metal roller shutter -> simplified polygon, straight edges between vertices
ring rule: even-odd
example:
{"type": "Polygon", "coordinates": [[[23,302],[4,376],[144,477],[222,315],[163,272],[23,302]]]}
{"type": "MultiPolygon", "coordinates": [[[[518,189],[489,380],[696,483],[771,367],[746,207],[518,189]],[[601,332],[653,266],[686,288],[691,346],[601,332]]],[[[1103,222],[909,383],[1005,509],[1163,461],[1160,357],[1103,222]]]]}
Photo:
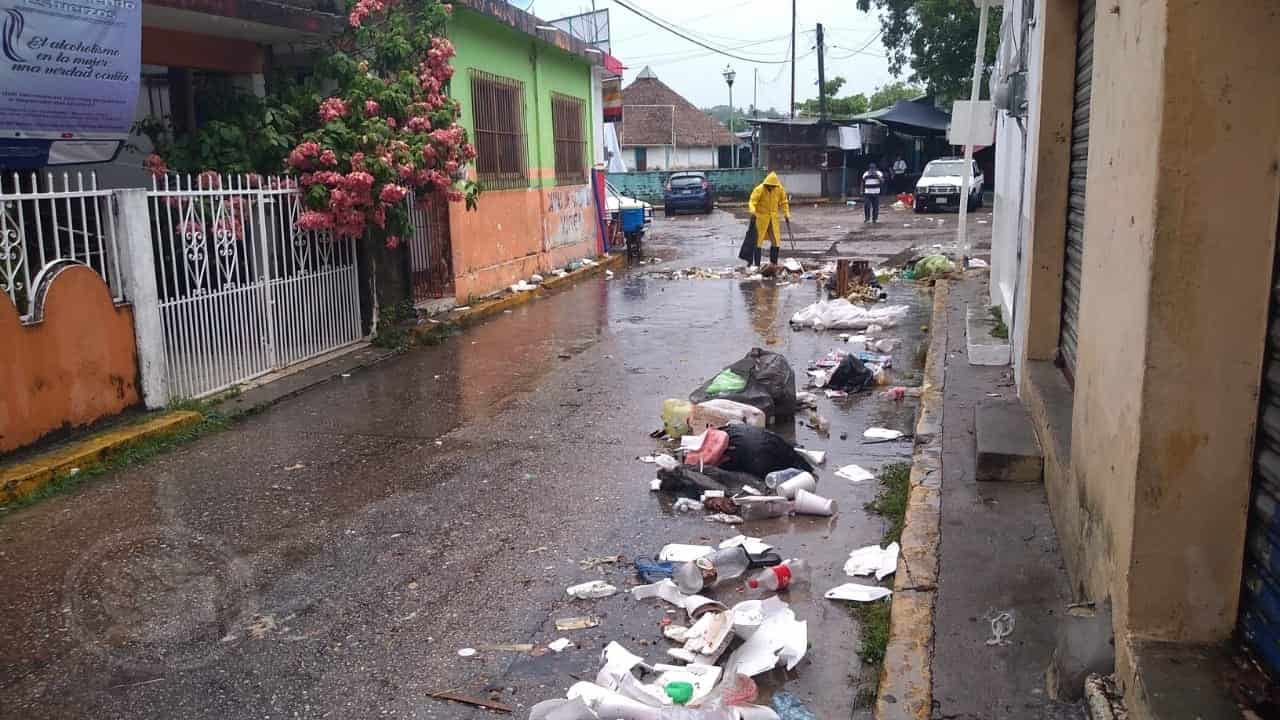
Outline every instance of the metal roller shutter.
{"type": "Polygon", "coordinates": [[[1252,484],[1252,496],[1246,545],[1239,622],[1240,635],[1258,659],[1274,677],[1280,678],[1280,256],[1273,274],[1273,289],[1267,346],[1263,372],[1252,484]]]}
{"type": "Polygon", "coordinates": [[[1075,367],[1078,343],[1078,314],[1081,285],[1085,214],[1085,190],[1088,160],[1095,0],[1082,0],[1079,4],[1074,92],[1074,104],[1070,148],[1069,194],[1063,281],[1062,312],[1059,345],[1059,356],[1068,377],[1074,380],[1075,367]]]}

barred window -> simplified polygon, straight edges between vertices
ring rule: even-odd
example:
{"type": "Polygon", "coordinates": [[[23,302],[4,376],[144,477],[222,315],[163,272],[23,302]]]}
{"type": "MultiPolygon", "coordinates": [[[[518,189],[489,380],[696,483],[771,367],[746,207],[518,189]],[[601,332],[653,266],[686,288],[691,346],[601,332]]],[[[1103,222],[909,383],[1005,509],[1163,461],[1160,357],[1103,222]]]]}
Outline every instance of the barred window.
{"type": "Polygon", "coordinates": [[[524,84],[519,81],[472,69],[470,73],[471,85],[471,103],[475,138],[477,178],[487,189],[519,188],[528,186],[528,169],[526,161],[526,136],[523,108],[524,84]]]}
{"type": "Polygon", "coordinates": [[[552,93],[552,124],[554,143],[555,175],[558,184],[580,184],[587,182],[586,147],[583,118],[584,112],[584,101],[578,98],[552,93]]]}

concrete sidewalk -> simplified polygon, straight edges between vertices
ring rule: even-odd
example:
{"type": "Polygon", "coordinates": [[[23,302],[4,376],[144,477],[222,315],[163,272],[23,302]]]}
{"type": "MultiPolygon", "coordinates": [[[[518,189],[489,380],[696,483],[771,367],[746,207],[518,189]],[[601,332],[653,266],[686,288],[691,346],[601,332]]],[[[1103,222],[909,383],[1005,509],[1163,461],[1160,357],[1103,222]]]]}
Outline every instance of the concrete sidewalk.
{"type": "Polygon", "coordinates": [[[975,407],[996,395],[1016,399],[1011,367],[971,367],[965,356],[965,304],[985,308],[989,297],[985,278],[971,277],[953,282],[946,305],[946,347],[940,561],[934,630],[932,718],[953,719],[1049,718],[1077,720],[1088,716],[1081,704],[1058,703],[1049,698],[1044,675],[1053,654],[1058,628],[1071,601],[1068,581],[1042,483],[978,483],[975,479],[975,407]],[[993,636],[992,617],[1008,612],[1014,623],[1006,644],[987,644],[993,636]]]}

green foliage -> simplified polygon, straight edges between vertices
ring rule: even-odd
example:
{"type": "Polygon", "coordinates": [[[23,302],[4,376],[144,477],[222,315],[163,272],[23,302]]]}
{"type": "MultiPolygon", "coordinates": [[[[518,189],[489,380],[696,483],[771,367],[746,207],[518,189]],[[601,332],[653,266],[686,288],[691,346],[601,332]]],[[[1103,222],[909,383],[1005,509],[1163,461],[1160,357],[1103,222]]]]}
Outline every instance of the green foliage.
{"type": "MultiPolygon", "coordinates": [[[[857,8],[865,12],[875,9],[881,13],[882,41],[889,54],[891,72],[899,76],[908,65],[912,71],[908,79],[923,85],[944,102],[968,96],[976,47],[979,12],[968,0],[857,0],[857,8]]],[[[989,12],[985,65],[988,69],[994,60],[999,40],[1001,10],[993,7],[989,12]]]]}
{"type": "MultiPolygon", "coordinates": [[[[847,81],[842,76],[837,76],[823,83],[828,102],[828,115],[836,119],[845,118],[867,112],[869,108],[868,99],[864,94],[859,93],[838,98],[838,93],[847,81]]],[[[820,112],[819,100],[815,98],[796,103],[797,114],[809,116],[818,116],[820,112]]]]}
{"type": "Polygon", "coordinates": [[[863,662],[873,665],[878,665],[884,662],[890,633],[891,617],[891,602],[887,599],[874,602],[853,604],[852,611],[859,624],[860,641],[858,653],[863,662]]]}
{"type": "Polygon", "coordinates": [[[882,542],[886,544],[900,540],[904,524],[910,489],[910,463],[893,463],[883,469],[880,480],[881,488],[876,498],[864,506],[867,511],[881,515],[889,524],[883,535],[882,542]]]}
{"type": "Polygon", "coordinates": [[[898,81],[877,88],[870,97],[869,104],[870,110],[877,110],[889,107],[901,100],[908,100],[919,97],[925,94],[925,89],[920,86],[898,81]]]}
{"type": "Polygon", "coordinates": [[[990,314],[995,324],[989,333],[994,337],[1000,339],[1007,339],[1009,336],[1009,330],[1003,319],[1001,307],[997,305],[989,308],[990,314]]]}
{"type": "Polygon", "coordinates": [[[171,118],[149,117],[134,124],[133,135],[148,138],[156,154],[163,157],[169,169],[176,172],[195,173],[208,169],[235,174],[247,173],[276,174],[284,170],[283,158],[296,143],[304,124],[304,115],[299,109],[311,94],[305,86],[280,78],[269,84],[270,90],[266,97],[260,98],[237,87],[227,78],[206,79],[195,95],[196,116],[202,118],[201,126],[194,133],[180,134],[174,131],[171,118]]]}

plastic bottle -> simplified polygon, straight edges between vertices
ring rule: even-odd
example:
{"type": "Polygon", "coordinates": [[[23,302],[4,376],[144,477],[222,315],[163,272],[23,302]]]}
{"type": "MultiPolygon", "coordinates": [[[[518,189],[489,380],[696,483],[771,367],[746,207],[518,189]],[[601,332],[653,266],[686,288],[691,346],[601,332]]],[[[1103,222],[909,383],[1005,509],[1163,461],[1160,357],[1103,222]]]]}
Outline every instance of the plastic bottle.
{"type": "Polygon", "coordinates": [[[782,591],[799,584],[807,583],[809,576],[809,567],[803,559],[790,559],[774,567],[765,568],[748,580],[748,587],[754,590],[759,589],[767,591],[782,591]]]}
{"type": "Polygon", "coordinates": [[[792,502],[784,498],[776,496],[767,496],[765,497],[743,497],[735,500],[738,506],[738,514],[745,521],[753,521],[788,516],[794,511],[792,502]]]}
{"type": "Polygon", "coordinates": [[[786,468],[788,469],[779,470],[769,473],[765,477],[765,485],[770,489],[774,489],[788,480],[805,472],[807,472],[799,468],[786,468]]]}
{"type": "Polygon", "coordinates": [[[689,419],[693,406],[690,401],[678,399],[666,399],[663,403],[662,417],[666,434],[671,437],[678,438],[690,433],[689,419]]]}
{"type": "Polygon", "coordinates": [[[751,562],[748,552],[742,545],[718,550],[708,555],[677,567],[673,574],[673,579],[682,592],[689,594],[695,594],[718,583],[738,577],[744,574],[750,566],[751,562]]]}

